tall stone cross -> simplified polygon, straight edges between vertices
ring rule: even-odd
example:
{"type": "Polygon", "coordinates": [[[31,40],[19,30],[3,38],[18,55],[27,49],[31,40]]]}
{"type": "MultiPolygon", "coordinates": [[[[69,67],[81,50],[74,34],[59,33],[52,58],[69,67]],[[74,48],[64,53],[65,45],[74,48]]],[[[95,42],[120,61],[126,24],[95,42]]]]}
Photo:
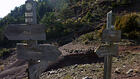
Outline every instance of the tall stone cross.
{"type": "Polygon", "coordinates": [[[19,59],[23,59],[27,61],[28,61],[29,65],[28,66],[29,73],[28,75],[29,79],[39,79],[39,75],[48,67],[48,62],[52,62],[56,61],[61,54],[61,52],[54,46],[47,44],[39,44],[38,45],[37,40],[46,40],[45,30],[45,26],[43,25],[37,24],[36,10],[36,6],[37,6],[35,1],[31,0],[27,0],[25,3],[26,12],[25,13],[25,23],[27,24],[10,24],[6,27],[5,32],[5,36],[10,40],[27,40],[27,43],[17,43],[17,58],[19,59]]]}
{"type": "Polygon", "coordinates": [[[118,45],[114,45],[113,43],[115,42],[119,42],[121,39],[121,31],[117,30],[118,31],[115,30],[113,25],[112,24],[112,11],[111,11],[107,13],[107,24],[106,28],[103,32],[102,37],[102,42],[107,43],[103,45],[102,45],[96,50],[95,51],[99,57],[104,57],[104,79],[111,79],[111,75],[112,65],[112,56],[117,56],[118,54],[118,45]]]}

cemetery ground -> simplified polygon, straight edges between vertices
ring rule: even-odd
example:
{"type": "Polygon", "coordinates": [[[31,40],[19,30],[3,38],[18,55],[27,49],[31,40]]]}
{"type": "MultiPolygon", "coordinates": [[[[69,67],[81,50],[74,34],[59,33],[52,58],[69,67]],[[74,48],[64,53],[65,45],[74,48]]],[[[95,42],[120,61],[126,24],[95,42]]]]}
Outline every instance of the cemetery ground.
{"type": "MultiPolygon", "coordinates": [[[[103,62],[103,58],[98,58],[96,54],[94,52],[95,47],[99,46],[98,45],[97,43],[84,45],[84,44],[72,42],[58,48],[62,51],[63,56],[55,63],[51,64],[48,68],[40,77],[40,79],[83,79],[103,79],[103,72],[104,66],[103,62]]],[[[117,57],[113,57],[112,70],[112,79],[140,79],[140,46],[139,44],[135,44],[131,42],[126,42],[126,40],[124,44],[124,42],[119,43],[119,56],[117,57]]],[[[12,52],[11,55],[4,60],[0,59],[0,61],[2,61],[0,65],[0,79],[23,79],[27,79],[27,63],[22,60],[19,60],[23,63],[15,62],[17,61],[16,56],[16,52],[12,52]],[[10,65],[14,63],[16,64],[12,65],[10,65]],[[3,78],[2,77],[3,75],[3,78]]]]}

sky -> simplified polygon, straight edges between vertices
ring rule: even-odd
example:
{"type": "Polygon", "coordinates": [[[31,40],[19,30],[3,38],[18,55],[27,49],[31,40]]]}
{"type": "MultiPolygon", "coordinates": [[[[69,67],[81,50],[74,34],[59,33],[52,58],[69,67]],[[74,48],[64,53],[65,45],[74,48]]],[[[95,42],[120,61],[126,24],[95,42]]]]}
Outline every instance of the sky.
{"type": "Polygon", "coordinates": [[[7,15],[7,14],[11,12],[11,10],[12,10],[17,6],[18,7],[23,4],[25,4],[25,1],[27,0],[0,0],[0,18],[2,18],[7,15]]]}

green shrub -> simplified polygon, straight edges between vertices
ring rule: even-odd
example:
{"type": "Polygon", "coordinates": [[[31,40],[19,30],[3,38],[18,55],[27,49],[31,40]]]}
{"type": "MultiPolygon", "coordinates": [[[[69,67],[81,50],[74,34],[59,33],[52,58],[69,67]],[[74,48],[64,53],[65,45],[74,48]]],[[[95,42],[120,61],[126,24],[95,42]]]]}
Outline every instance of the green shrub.
{"type": "Polygon", "coordinates": [[[57,23],[56,21],[56,23],[48,27],[47,26],[46,33],[46,37],[49,39],[55,38],[59,38],[63,36],[68,35],[66,34],[70,31],[66,29],[65,30],[63,24],[61,23],[57,23]]]}
{"type": "Polygon", "coordinates": [[[86,17],[85,15],[82,19],[82,22],[88,22],[88,23],[93,21],[93,14],[91,12],[87,12],[86,17]]]}
{"type": "Polygon", "coordinates": [[[134,3],[136,0],[115,0],[117,1],[112,1],[112,3],[111,3],[113,7],[122,5],[123,7],[123,5],[127,6],[134,3]]]}
{"type": "Polygon", "coordinates": [[[136,13],[129,13],[131,14],[127,14],[125,15],[120,17],[120,16],[117,17],[115,23],[115,29],[117,30],[121,30],[122,32],[122,36],[124,36],[131,39],[134,39],[139,37],[140,29],[139,31],[140,27],[140,15],[136,13]]]}
{"type": "Polygon", "coordinates": [[[11,53],[10,49],[4,48],[0,50],[0,58],[4,58],[10,55],[10,51],[11,53]]]}
{"type": "Polygon", "coordinates": [[[63,79],[73,79],[71,75],[67,74],[66,74],[63,79]]]}
{"type": "Polygon", "coordinates": [[[120,3],[124,5],[127,4],[131,4],[132,2],[132,0],[121,0],[120,3]]]}
{"type": "Polygon", "coordinates": [[[59,17],[64,20],[71,18],[75,16],[74,10],[70,8],[66,8],[64,9],[59,13],[59,17]]]}
{"type": "Polygon", "coordinates": [[[95,36],[93,32],[91,32],[86,34],[85,34],[79,37],[78,40],[79,41],[83,43],[84,44],[88,44],[90,42],[94,40],[94,36],[95,36]]]}
{"type": "Polygon", "coordinates": [[[101,37],[103,31],[106,27],[106,24],[105,24],[100,28],[102,29],[98,30],[97,36],[100,37],[101,37]]]}

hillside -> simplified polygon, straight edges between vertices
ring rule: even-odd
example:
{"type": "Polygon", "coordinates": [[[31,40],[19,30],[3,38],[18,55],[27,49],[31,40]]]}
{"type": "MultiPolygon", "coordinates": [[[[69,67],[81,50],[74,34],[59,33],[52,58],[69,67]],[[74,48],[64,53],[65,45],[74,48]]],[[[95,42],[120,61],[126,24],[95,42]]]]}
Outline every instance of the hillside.
{"type": "MultiPolygon", "coordinates": [[[[131,0],[130,0],[123,2],[114,2],[95,0],[88,0],[84,1],[78,0],[75,1],[71,0],[53,0],[55,1],[47,0],[38,0],[37,3],[37,19],[39,24],[43,24],[47,27],[46,32],[46,36],[47,40],[42,42],[49,42],[47,43],[55,42],[59,44],[59,45],[63,45],[76,39],[80,36],[87,33],[92,32],[96,30],[96,31],[102,28],[102,26],[105,26],[106,22],[106,13],[111,10],[115,13],[117,17],[126,14],[134,12],[138,13],[139,12],[139,0],[135,0],[138,1],[138,2],[134,2],[130,3],[131,0]]],[[[17,7],[13,10],[5,17],[0,21],[0,38],[0,46],[2,46],[6,47],[15,45],[16,40],[14,43],[13,43],[7,40],[3,35],[3,31],[2,29],[8,24],[21,24],[25,23],[24,21],[25,5],[21,5],[20,7],[17,7]]]]}
{"type": "MultiPolygon", "coordinates": [[[[90,78],[91,79],[102,79],[103,77],[103,58],[98,58],[92,50],[96,47],[93,45],[86,45],[70,43],[59,48],[64,56],[64,57],[57,62],[49,66],[47,70],[40,76],[40,79],[83,79],[81,78],[86,79],[86,77],[90,78]],[[71,55],[66,55],[69,54],[71,55]]],[[[119,47],[119,56],[113,58],[113,64],[112,62],[113,67],[112,72],[112,78],[115,79],[115,78],[120,79],[139,79],[140,77],[140,66],[139,68],[140,62],[139,63],[140,55],[140,45],[138,45],[132,46],[133,43],[131,42],[126,42],[127,44],[122,43],[119,47]]],[[[0,72],[3,72],[1,73],[0,74],[0,78],[5,79],[10,79],[8,78],[15,79],[27,79],[27,63],[22,60],[18,61],[19,60],[15,58],[16,56],[15,52],[13,52],[9,57],[3,60],[0,60],[2,63],[0,66],[0,72]],[[20,69],[20,73],[19,71],[20,69]],[[22,61],[24,62],[21,62],[22,61]]]]}
{"type": "MultiPolygon", "coordinates": [[[[101,58],[96,58],[95,55],[94,56],[92,52],[88,52],[90,53],[89,56],[84,54],[79,55],[75,56],[67,56],[55,66],[43,73],[42,74],[40,77],[40,79],[103,79],[103,71],[104,66],[103,59],[101,58]],[[54,68],[54,67],[58,67],[59,68],[54,68]]],[[[113,58],[112,69],[112,79],[139,79],[140,77],[140,66],[139,68],[140,62],[139,63],[140,55],[140,48],[139,46],[120,46],[119,49],[119,56],[113,58]],[[123,47],[123,49],[121,48],[123,47]]],[[[77,46],[80,48],[79,52],[81,49],[82,48],[83,50],[83,47],[77,46]]],[[[72,50],[66,47],[65,48],[65,49],[70,50],[72,50]]],[[[76,51],[72,53],[77,53],[76,51]]]]}
{"type": "MultiPolygon", "coordinates": [[[[37,19],[38,24],[44,24],[47,29],[45,29],[46,35],[47,40],[43,41],[39,41],[39,43],[49,43],[57,46],[62,53],[62,58],[56,62],[50,65],[46,70],[40,77],[40,79],[103,79],[103,58],[99,58],[94,51],[98,46],[102,44],[101,40],[101,36],[102,32],[106,26],[106,14],[111,10],[113,11],[115,30],[122,30],[122,38],[121,42],[117,43],[119,46],[119,56],[113,58],[113,62],[112,77],[114,79],[140,79],[140,66],[139,68],[140,62],[139,63],[140,55],[140,41],[139,43],[140,37],[140,0],[122,0],[122,2],[118,1],[118,2],[113,1],[93,0],[37,0],[37,19]]],[[[25,5],[21,5],[20,7],[17,7],[13,10],[5,17],[0,21],[0,79],[27,79],[27,63],[23,60],[18,60],[16,57],[16,51],[15,46],[17,42],[26,42],[24,41],[11,41],[6,38],[3,34],[4,29],[7,24],[24,24],[25,5]],[[17,70],[21,70],[20,72],[17,70]]]]}

